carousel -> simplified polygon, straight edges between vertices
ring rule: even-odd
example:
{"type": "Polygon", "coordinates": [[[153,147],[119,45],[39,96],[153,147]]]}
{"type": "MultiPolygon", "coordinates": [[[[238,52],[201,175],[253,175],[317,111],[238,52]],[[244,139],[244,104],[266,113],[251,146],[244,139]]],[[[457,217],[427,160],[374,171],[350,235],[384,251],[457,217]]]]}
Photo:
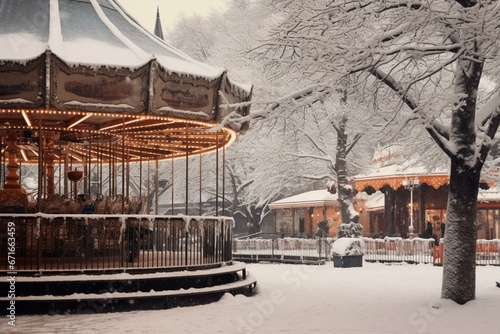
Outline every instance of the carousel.
{"type": "MultiPolygon", "coordinates": [[[[0,3],[0,137],[1,141],[0,198],[0,276],[16,277],[16,302],[18,313],[42,312],[90,312],[111,311],[132,305],[161,308],[195,302],[193,296],[201,296],[204,301],[220,297],[224,292],[249,293],[257,282],[247,275],[244,264],[232,261],[232,218],[220,216],[191,216],[186,215],[164,216],[151,209],[151,192],[145,179],[159,170],[149,171],[149,165],[158,166],[158,162],[186,159],[186,181],[188,159],[212,152],[217,156],[215,170],[223,169],[224,159],[218,157],[245,127],[220,123],[226,115],[235,111],[243,115],[248,113],[247,107],[231,109],[230,104],[248,101],[251,96],[251,86],[238,84],[230,79],[224,69],[213,68],[190,58],[147,31],[115,0],[70,0],[12,1],[0,3]],[[30,190],[23,186],[28,169],[36,172],[30,190]],[[139,170],[139,185],[131,188],[130,169],[139,170]]],[[[0,297],[2,306],[13,302],[9,297],[0,297]]]]}

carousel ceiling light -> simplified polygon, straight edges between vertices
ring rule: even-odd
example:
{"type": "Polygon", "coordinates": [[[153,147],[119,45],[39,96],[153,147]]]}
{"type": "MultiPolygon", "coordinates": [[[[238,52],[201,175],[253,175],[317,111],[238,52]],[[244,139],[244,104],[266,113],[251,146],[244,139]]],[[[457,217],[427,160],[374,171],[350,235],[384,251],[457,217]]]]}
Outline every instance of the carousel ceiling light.
{"type": "Polygon", "coordinates": [[[126,125],[140,121],[142,120],[140,119],[135,119],[128,121],[124,122],[120,121],[114,124],[109,125],[99,129],[99,131],[109,130],[110,129],[118,127],[124,125],[122,126],[126,125]]]}
{"type": "Polygon", "coordinates": [[[92,116],[92,114],[88,114],[82,117],[76,117],[69,121],[69,123],[67,127],[69,129],[75,126],[84,121],[92,116]]]}
{"type": "Polygon", "coordinates": [[[29,116],[24,109],[23,111],[22,109],[21,113],[27,125],[28,126],[32,127],[32,122],[29,116]]]}
{"type": "Polygon", "coordinates": [[[70,154],[70,157],[80,162],[84,162],[82,161],[84,160],[78,157],[74,154],[72,154],[74,153],[70,154]]]}
{"type": "Polygon", "coordinates": [[[28,159],[26,153],[23,149],[20,149],[20,152],[22,156],[24,161],[28,161],[28,159]]]}

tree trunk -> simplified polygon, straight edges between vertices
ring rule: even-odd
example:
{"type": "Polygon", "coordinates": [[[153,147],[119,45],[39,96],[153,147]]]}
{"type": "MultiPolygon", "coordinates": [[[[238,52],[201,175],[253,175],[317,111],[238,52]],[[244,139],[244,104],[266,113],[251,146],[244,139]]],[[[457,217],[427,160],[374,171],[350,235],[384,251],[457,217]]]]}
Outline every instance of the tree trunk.
{"type": "Polygon", "coordinates": [[[462,160],[452,160],[450,176],[450,188],[447,209],[446,228],[444,252],[444,263],[442,289],[441,298],[450,299],[460,304],[464,304],[469,301],[475,299],[476,265],[476,230],[475,226],[476,212],[476,205],[480,175],[480,170],[468,167],[462,160]]]}
{"type": "Polygon", "coordinates": [[[451,158],[450,183],[450,189],[448,198],[447,211],[442,292],[442,298],[450,299],[459,304],[464,304],[469,301],[475,299],[475,285],[476,231],[475,226],[477,197],[483,161],[478,161],[476,147],[475,117],[478,88],[483,66],[482,62],[464,58],[459,63],[456,70],[455,84],[455,94],[462,97],[452,115],[450,133],[450,142],[456,150],[451,158]]]}
{"type": "Polygon", "coordinates": [[[340,207],[341,224],[349,224],[351,220],[349,207],[352,205],[352,188],[348,183],[347,168],[346,163],[347,159],[347,155],[346,151],[348,136],[346,132],[346,120],[344,117],[340,122],[337,134],[336,163],[335,167],[337,175],[338,199],[340,207]]]}
{"type": "Polygon", "coordinates": [[[362,233],[362,226],[358,222],[359,216],[354,209],[353,202],[353,198],[354,194],[352,185],[348,183],[347,158],[347,154],[349,153],[348,144],[348,135],[346,131],[346,124],[348,120],[346,116],[345,116],[340,119],[337,129],[337,139],[336,158],[335,169],[337,174],[338,200],[340,207],[341,224],[337,232],[337,237],[361,237],[362,233]]]}

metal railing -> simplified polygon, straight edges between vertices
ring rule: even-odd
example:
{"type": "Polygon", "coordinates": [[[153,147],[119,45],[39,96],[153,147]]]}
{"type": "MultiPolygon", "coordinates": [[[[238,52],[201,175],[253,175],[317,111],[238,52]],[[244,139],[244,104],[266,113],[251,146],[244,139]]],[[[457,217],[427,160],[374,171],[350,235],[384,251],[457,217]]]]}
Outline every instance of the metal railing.
{"type": "Polygon", "coordinates": [[[476,245],[476,265],[500,265],[500,239],[488,240],[482,239],[478,239],[476,245]]]}
{"type": "Polygon", "coordinates": [[[232,260],[232,237],[233,219],[225,217],[156,216],[100,215],[50,215],[40,214],[0,215],[0,270],[12,271],[8,259],[8,254],[13,256],[16,271],[73,270],[93,270],[143,268],[163,268],[208,265],[232,260]]]}
{"type": "Polygon", "coordinates": [[[233,240],[233,257],[240,260],[259,261],[297,262],[302,263],[313,261],[322,261],[327,260],[330,256],[332,239],[326,238],[305,239],[299,238],[274,238],[270,239],[237,239],[233,240]]]}
{"type": "Polygon", "coordinates": [[[433,263],[433,252],[435,244],[434,239],[425,239],[421,238],[405,239],[395,237],[393,238],[387,237],[383,239],[379,239],[363,238],[365,249],[364,260],[370,262],[396,262],[419,263],[433,263]]]}
{"type": "MultiPolygon", "coordinates": [[[[431,263],[439,265],[443,265],[443,243],[436,247],[434,239],[412,238],[414,239],[390,238],[389,237],[382,239],[377,239],[363,238],[366,248],[364,257],[365,261],[372,262],[396,262],[419,263],[431,263]]],[[[479,239],[476,243],[476,265],[500,265],[500,239],[489,240],[479,239]]]]}
{"type": "MultiPolygon", "coordinates": [[[[292,262],[303,262],[307,260],[331,260],[331,246],[335,239],[324,238],[312,239],[288,238],[280,238],[276,239],[243,239],[233,240],[233,257],[240,260],[259,261],[278,260],[292,262]]],[[[365,246],[364,260],[368,262],[390,262],[427,263],[442,265],[442,247],[436,246],[434,239],[415,238],[411,239],[393,238],[387,237],[383,239],[362,238],[365,246]]],[[[477,240],[476,265],[500,265],[500,239],[493,240],[477,240]]]]}

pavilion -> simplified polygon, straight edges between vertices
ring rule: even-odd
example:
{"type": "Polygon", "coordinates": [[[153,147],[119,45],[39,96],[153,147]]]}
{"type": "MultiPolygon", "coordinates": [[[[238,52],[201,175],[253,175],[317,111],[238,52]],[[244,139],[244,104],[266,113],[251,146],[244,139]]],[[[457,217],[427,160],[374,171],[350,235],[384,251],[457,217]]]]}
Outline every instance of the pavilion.
{"type": "MultiPolygon", "coordinates": [[[[398,148],[387,149],[376,152],[372,170],[366,174],[354,176],[351,180],[356,191],[368,195],[359,221],[364,225],[364,235],[372,235],[399,236],[405,238],[410,237],[410,229],[413,224],[414,237],[426,230],[426,221],[434,224],[446,221],[446,212],[449,184],[449,176],[448,171],[441,169],[428,170],[425,166],[420,166],[414,162],[408,161],[398,163],[398,148]]],[[[499,237],[500,227],[500,197],[493,183],[482,179],[478,199],[478,239],[494,239],[499,237]]],[[[435,234],[440,237],[439,228],[435,226],[435,234]]]]}
{"type": "Polygon", "coordinates": [[[332,237],[336,236],[336,229],[340,223],[339,218],[339,205],[337,199],[337,194],[331,194],[325,189],[306,192],[299,194],[270,203],[269,207],[273,213],[274,232],[281,236],[304,237],[309,237],[313,235],[318,227],[318,223],[322,221],[328,221],[330,228],[329,233],[332,237]]]}
{"type": "MultiPolygon", "coordinates": [[[[424,166],[420,166],[410,161],[398,163],[398,148],[392,147],[376,151],[371,170],[366,174],[357,175],[350,180],[357,193],[354,199],[354,208],[359,214],[359,222],[363,227],[363,237],[393,236],[410,238],[410,228],[413,224],[413,237],[417,236],[425,230],[427,221],[433,223],[446,221],[446,212],[449,176],[447,171],[438,169],[430,171],[424,166]]],[[[329,236],[334,238],[340,222],[339,205],[336,194],[329,193],[326,188],[306,192],[282,199],[269,204],[273,217],[273,225],[267,224],[261,228],[263,235],[274,235],[280,237],[310,237],[314,235],[320,221],[327,221],[330,227],[329,236]]],[[[478,196],[477,235],[478,239],[498,239],[500,235],[500,191],[493,183],[482,180],[478,196]]],[[[435,235],[440,238],[440,229],[435,225],[435,235]]]]}

